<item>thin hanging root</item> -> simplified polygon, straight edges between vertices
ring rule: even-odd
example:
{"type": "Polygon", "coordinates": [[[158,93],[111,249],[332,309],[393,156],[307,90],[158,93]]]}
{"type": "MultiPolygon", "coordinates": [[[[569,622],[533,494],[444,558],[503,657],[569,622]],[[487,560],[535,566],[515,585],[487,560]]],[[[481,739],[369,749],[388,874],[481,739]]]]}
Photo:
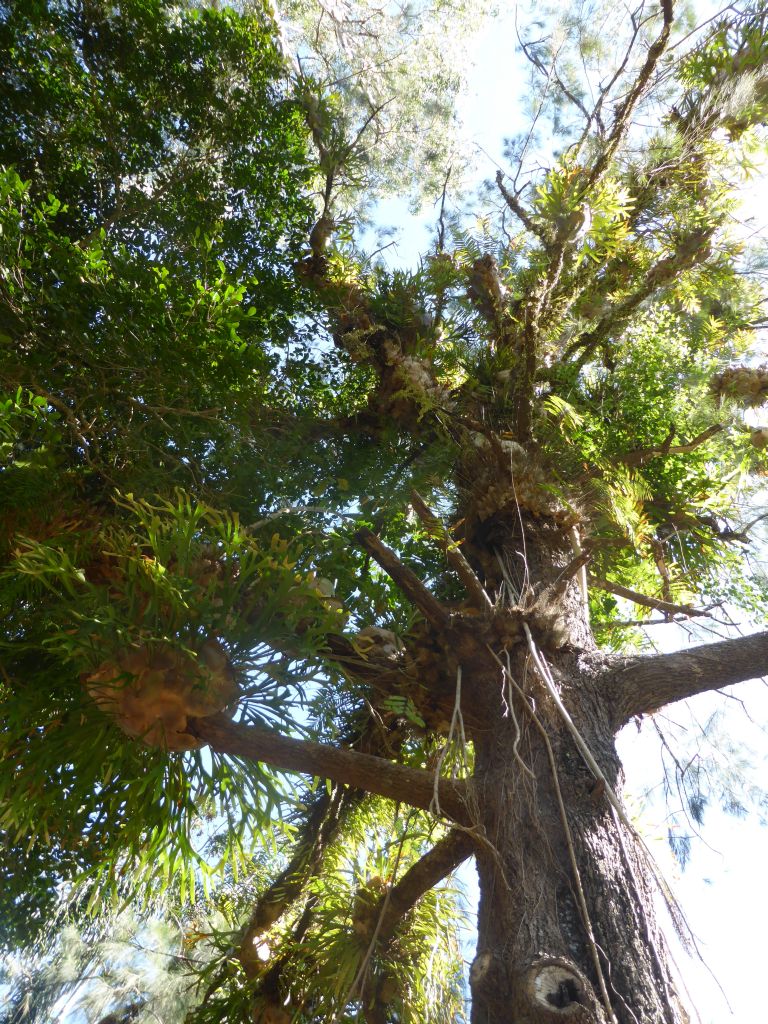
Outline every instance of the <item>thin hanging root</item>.
{"type": "MultiPolygon", "coordinates": [[[[506,702],[515,730],[515,736],[513,744],[513,756],[523,771],[535,781],[535,774],[521,758],[518,751],[521,734],[514,708],[512,698],[512,689],[514,682],[512,675],[508,651],[504,651],[507,664],[505,666],[489,644],[485,646],[502,671],[502,679],[510,689],[510,700],[506,702]]],[[[518,692],[523,692],[518,688],[518,692]]]]}
{"type": "Polygon", "coordinates": [[[503,585],[506,586],[509,603],[514,604],[520,601],[522,596],[522,590],[518,590],[515,586],[510,576],[509,571],[497,549],[495,551],[495,556],[501,572],[503,585]]]}
{"type": "Polygon", "coordinates": [[[609,959],[603,948],[598,943],[598,948],[606,963],[607,982],[613,994],[622,1004],[626,1012],[636,1024],[641,1024],[637,1016],[622,995],[617,990],[613,984],[612,977],[611,964],[609,959]]]}
{"type": "Polygon", "coordinates": [[[530,778],[535,780],[535,774],[525,763],[519,754],[518,750],[521,737],[521,732],[514,708],[514,703],[512,691],[512,676],[509,652],[505,650],[506,670],[506,677],[509,690],[509,714],[512,720],[515,732],[515,736],[513,744],[513,756],[523,770],[527,773],[530,778]]]}
{"type": "Polygon", "coordinates": [[[648,847],[626,816],[618,798],[596,761],[590,750],[560,699],[550,672],[534,641],[527,623],[523,621],[523,626],[527,639],[530,652],[540,678],[552,699],[586,764],[596,779],[600,781],[605,788],[605,795],[621,821],[638,844],[661,892],[678,936],[688,952],[694,949],[699,959],[704,963],[694,936],[683,911],[660,872],[648,847]]]}
{"type": "Polygon", "coordinates": [[[466,738],[461,710],[461,692],[462,668],[460,664],[457,668],[457,676],[454,706],[447,739],[439,756],[435,767],[433,799],[430,805],[430,812],[439,816],[440,812],[439,797],[439,785],[441,768],[454,737],[454,733],[458,731],[462,759],[466,768],[466,738]]]}
{"type": "Polygon", "coordinates": [[[570,827],[560,786],[556,762],[549,738],[546,731],[528,702],[524,692],[510,675],[510,682],[518,694],[532,722],[542,738],[550,767],[559,812],[568,850],[579,909],[587,937],[603,1004],[610,1024],[618,1024],[609,996],[583,888],[570,827]]]}
{"type": "MultiPolygon", "coordinates": [[[[451,744],[455,731],[458,731],[463,761],[466,769],[466,752],[467,744],[461,708],[461,691],[462,669],[460,664],[457,668],[457,677],[454,707],[447,740],[435,766],[433,798],[429,808],[431,813],[439,817],[441,813],[439,801],[439,788],[441,768],[451,744]]],[[[470,828],[462,825],[454,821],[452,828],[465,832],[477,842],[488,849],[499,869],[500,876],[507,890],[511,892],[512,888],[507,880],[501,857],[497,849],[478,826],[470,828]]],[[[474,808],[467,808],[471,811],[474,809],[474,820],[479,821],[478,809],[475,803],[474,808]]]]}

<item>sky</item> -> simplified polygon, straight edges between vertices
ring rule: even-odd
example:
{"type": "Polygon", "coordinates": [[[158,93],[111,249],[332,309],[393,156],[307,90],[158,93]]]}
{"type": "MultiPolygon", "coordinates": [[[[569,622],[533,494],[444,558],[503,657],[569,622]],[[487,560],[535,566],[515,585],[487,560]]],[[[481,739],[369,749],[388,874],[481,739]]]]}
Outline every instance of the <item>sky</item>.
{"type": "MultiPolygon", "coordinates": [[[[635,820],[687,916],[704,962],[689,956],[678,945],[674,953],[678,968],[704,1024],[754,1024],[761,1000],[752,982],[764,974],[765,922],[768,918],[768,890],[763,879],[768,858],[768,832],[755,813],[740,820],[715,808],[706,810],[699,838],[693,840],[690,861],[684,870],[675,862],[665,838],[669,820],[657,779],[658,751],[652,723],[646,722],[639,733],[631,724],[619,738],[619,749],[626,771],[630,807],[640,814],[635,820]],[[649,800],[643,801],[643,791],[654,782],[656,787],[649,800]]],[[[757,680],[728,690],[744,702],[744,707],[717,694],[704,695],[669,709],[668,717],[694,730],[725,702],[729,733],[753,752],[757,766],[756,777],[768,785],[768,770],[765,762],[768,691],[763,681],[757,680]]]]}
{"type": "MultiPolygon", "coordinates": [[[[764,883],[768,858],[768,830],[754,813],[741,820],[712,807],[706,811],[700,838],[694,837],[685,871],[674,859],[666,838],[671,819],[663,794],[658,738],[652,721],[646,721],[639,730],[632,724],[620,735],[618,743],[626,774],[626,798],[636,824],[681,903],[697,941],[702,960],[686,954],[668,927],[678,971],[703,1024],[752,1024],[767,1017],[760,982],[765,973],[765,923],[768,919],[768,886],[764,883]]],[[[505,167],[502,152],[503,135],[519,130],[523,115],[521,100],[526,96],[527,76],[515,51],[514,17],[511,4],[508,13],[489,23],[476,39],[468,85],[458,105],[474,151],[476,181],[494,177],[497,167],[505,167]]],[[[725,709],[725,733],[743,743],[754,765],[754,779],[768,789],[768,683],[758,680],[730,689],[735,701],[712,693],[668,709],[670,723],[682,723],[695,733],[716,708],[725,709]]],[[[396,243],[385,255],[389,265],[416,266],[419,256],[433,245],[437,210],[429,208],[414,218],[404,200],[395,199],[379,205],[380,222],[394,226],[396,243]]],[[[763,176],[744,186],[741,218],[745,236],[768,235],[768,184],[763,176]]],[[[694,639],[673,625],[645,631],[659,650],[674,650],[689,644],[718,638],[701,634],[694,639]]],[[[472,915],[477,901],[477,885],[474,870],[466,867],[459,873],[467,892],[472,915]]],[[[475,933],[470,925],[464,938],[467,957],[471,959],[475,933]]],[[[720,8],[706,2],[696,3],[703,20],[720,8]]],[[[752,632],[756,627],[742,619],[740,632],[752,632]]]]}

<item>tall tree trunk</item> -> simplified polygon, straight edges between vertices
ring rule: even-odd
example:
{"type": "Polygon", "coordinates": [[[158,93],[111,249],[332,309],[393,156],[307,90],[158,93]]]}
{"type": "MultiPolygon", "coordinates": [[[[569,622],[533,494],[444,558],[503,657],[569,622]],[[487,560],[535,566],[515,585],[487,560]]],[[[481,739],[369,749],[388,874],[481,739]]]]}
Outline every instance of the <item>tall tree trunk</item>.
{"type": "MultiPolygon", "coordinates": [[[[481,893],[478,923],[478,952],[471,969],[473,1024],[547,1024],[561,1020],[606,1024],[681,1024],[689,1019],[675,993],[669,958],[653,904],[658,889],[647,850],[608,798],[621,790],[622,773],[615,747],[612,703],[605,697],[601,659],[592,641],[575,572],[559,594],[555,584],[574,560],[566,530],[542,522],[526,524],[525,579],[519,603],[539,609],[530,619],[539,623],[538,642],[565,710],[560,709],[536,669],[530,643],[515,644],[495,691],[497,702],[489,702],[487,727],[473,729],[476,762],[472,816],[477,816],[483,838],[476,856],[481,893]],[[577,730],[605,779],[597,778],[578,749],[572,727],[577,730]]],[[[514,528],[502,539],[497,530],[484,529],[485,550],[480,552],[477,533],[467,547],[476,563],[509,565],[522,545],[514,528]]]]}
{"type": "MultiPolygon", "coordinates": [[[[688,1019],[673,994],[674,985],[654,909],[653,876],[644,850],[615,813],[603,789],[584,764],[569,733],[537,710],[547,734],[546,742],[517,699],[518,734],[511,713],[483,741],[476,739],[478,807],[487,841],[476,855],[481,895],[478,923],[478,953],[471,969],[474,1024],[543,1024],[560,1020],[656,1024],[677,1024],[688,1019]]],[[[621,776],[610,730],[600,723],[600,712],[590,716],[597,727],[591,734],[582,728],[613,790],[619,788],[621,776]]],[[[583,692],[587,688],[580,679],[576,688],[583,692]]]]}
{"type": "MultiPolygon", "coordinates": [[[[382,900],[370,942],[386,949],[398,925],[418,899],[474,851],[481,890],[477,955],[472,966],[473,1024],[552,1024],[560,1019],[588,1024],[685,1024],[690,1019],[678,994],[671,959],[657,920],[656,902],[661,895],[684,937],[674,901],[620,802],[622,773],[614,735],[632,717],[714,687],[750,678],[768,656],[768,632],[650,658],[606,656],[595,646],[586,612],[581,545],[567,514],[529,514],[504,498],[502,469],[494,474],[496,512],[479,514],[488,476],[478,467],[480,500],[463,508],[461,546],[445,549],[468,594],[461,604],[444,604],[375,534],[362,530],[355,536],[421,612],[398,655],[369,653],[364,661],[349,658],[350,640],[340,635],[328,642],[333,656],[358,668],[375,692],[405,694],[435,733],[472,739],[475,757],[472,778],[456,779],[389,760],[387,743],[377,754],[282,736],[263,727],[234,722],[224,714],[190,720],[190,730],[217,751],[325,778],[438,814],[454,823],[453,831],[411,866],[382,900]]],[[[377,989],[366,989],[366,1008],[372,1020],[384,1004],[377,989]]],[[[420,498],[415,505],[429,519],[420,498]]],[[[526,481],[517,480],[514,498],[526,481]]]]}

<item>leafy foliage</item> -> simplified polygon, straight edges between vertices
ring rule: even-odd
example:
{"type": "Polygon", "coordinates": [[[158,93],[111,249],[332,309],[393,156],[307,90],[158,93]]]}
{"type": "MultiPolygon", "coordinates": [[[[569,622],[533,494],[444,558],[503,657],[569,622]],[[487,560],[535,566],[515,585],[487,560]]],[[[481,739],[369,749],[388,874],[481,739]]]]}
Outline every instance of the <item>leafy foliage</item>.
{"type": "MultiPolygon", "coordinates": [[[[190,887],[201,864],[195,831],[218,812],[231,822],[234,841],[222,855],[233,854],[249,829],[249,805],[266,827],[280,792],[268,772],[239,777],[237,766],[223,766],[224,776],[241,780],[228,791],[208,758],[187,769],[178,756],[158,757],[128,741],[88,699],[81,678],[110,655],[148,643],[193,651],[229,623],[238,588],[225,585],[225,574],[243,581],[287,561],[276,534],[270,554],[256,555],[232,512],[198,504],[203,494],[215,500],[234,489],[221,458],[247,445],[242,431],[256,413],[295,312],[303,306],[287,274],[307,217],[303,123],[279,79],[283,69],[267,15],[188,9],[139,0],[121,5],[37,3],[2,11],[0,41],[7,67],[0,132],[2,247],[2,506],[4,721],[3,829],[11,878],[3,893],[5,941],[12,943],[38,927],[62,880],[98,869],[113,888],[140,867],[169,879],[178,860],[190,887]],[[180,484],[197,498],[173,495],[180,484]]],[[[237,665],[244,672],[271,658],[250,646],[237,665]]],[[[279,706],[278,689],[265,697],[262,714],[279,706]]]]}
{"type": "Polygon", "coordinates": [[[466,142],[466,130],[456,112],[456,97],[468,70],[474,40],[494,9],[486,0],[430,0],[424,4],[387,6],[371,0],[329,5],[312,0],[287,0],[280,8],[285,48],[294,55],[299,91],[320,157],[318,191],[321,200],[330,175],[338,191],[334,214],[349,237],[359,215],[374,199],[407,196],[415,206],[430,200],[443,184],[448,166],[457,185],[471,159],[466,142]]]}

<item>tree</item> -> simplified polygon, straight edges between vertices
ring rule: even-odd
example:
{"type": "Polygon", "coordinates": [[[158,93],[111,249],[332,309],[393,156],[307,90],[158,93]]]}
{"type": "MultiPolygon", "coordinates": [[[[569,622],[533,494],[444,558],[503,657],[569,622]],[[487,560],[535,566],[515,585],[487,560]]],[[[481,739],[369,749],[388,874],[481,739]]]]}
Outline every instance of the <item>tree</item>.
{"type": "Polygon", "coordinates": [[[470,972],[473,1022],[681,1022],[687,1019],[654,903],[659,892],[684,935],[686,923],[623,806],[615,735],[628,722],[685,698],[758,676],[768,663],[768,631],[658,656],[633,652],[636,623],[710,617],[727,603],[759,616],[763,587],[744,553],[757,518],[744,512],[750,476],[764,473],[767,429],[745,414],[768,397],[768,371],[750,356],[762,300],[731,231],[732,179],[760,150],[768,100],[766,12],[761,4],[732,7],[700,32],[676,38],[673,0],[638,5],[615,69],[582,18],[566,20],[556,37],[520,42],[535,74],[544,72],[531,131],[509,145],[518,170],[496,177],[498,208],[479,235],[448,226],[444,201],[435,246],[414,272],[389,272],[334,236],[336,185],[364,186],[360,127],[338,115],[339,97],[300,77],[297,105],[280,96],[280,67],[267,23],[220,12],[174,14],[163,2],[121,6],[50,4],[4,16],[5,49],[20,56],[9,109],[24,127],[1,136],[9,158],[3,232],[5,475],[2,819],[13,873],[5,898],[19,939],[62,881],[84,873],[91,908],[106,894],[134,895],[164,879],[183,904],[221,856],[231,874],[211,899],[232,930],[210,929],[193,1020],[454,1020],[459,1010],[454,948],[440,930],[448,898],[438,886],[464,859],[475,857],[481,889],[477,953],[470,972]],[[317,155],[318,219],[302,253],[289,245],[307,219],[300,106],[317,155]],[[563,147],[544,173],[529,172],[528,160],[548,112],[563,147]],[[278,877],[265,883],[258,839],[277,846],[278,877]],[[284,772],[326,780],[308,791],[284,792],[284,772]],[[141,93],[148,47],[167,55],[141,93]],[[206,817],[215,836],[205,849],[195,830],[206,817]],[[568,34],[577,36],[582,64],[568,59],[568,34]],[[237,899],[234,871],[255,882],[237,899]],[[84,132],[82,151],[61,143],[84,132]]]}

